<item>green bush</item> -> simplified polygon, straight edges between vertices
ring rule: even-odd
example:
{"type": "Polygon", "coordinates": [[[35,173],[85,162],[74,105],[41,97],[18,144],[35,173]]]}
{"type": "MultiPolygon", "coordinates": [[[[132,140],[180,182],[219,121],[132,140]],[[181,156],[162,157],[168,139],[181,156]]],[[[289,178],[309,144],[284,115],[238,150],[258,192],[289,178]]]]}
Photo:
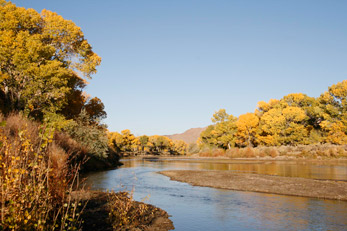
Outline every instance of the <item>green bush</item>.
{"type": "Polygon", "coordinates": [[[87,153],[100,158],[107,158],[108,146],[108,140],[107,135],[105,131],[105,128],[95,123],[91,123],[85,111],[83,111],[78,118],[70,124],[70,126],[66,128],[66,132],[75,140],[83,146],[87,148],[87,153]]]}

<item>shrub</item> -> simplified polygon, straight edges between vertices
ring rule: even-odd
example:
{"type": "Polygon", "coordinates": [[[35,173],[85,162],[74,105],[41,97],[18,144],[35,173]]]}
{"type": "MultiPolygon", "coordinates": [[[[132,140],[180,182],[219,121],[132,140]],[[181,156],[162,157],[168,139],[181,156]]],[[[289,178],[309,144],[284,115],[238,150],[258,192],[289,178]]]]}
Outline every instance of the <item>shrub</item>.
{"type": "Polygon", "coordinates": [[[255,153],[253,149],[249,147],[247,147],[247,148],[243,150],[243,156],[249,158],[255,157],[255,153]]]}
{"type": "Polygon", "coordinates": [[[212,156],[215,157],[221,157],[225,156],[225,150],[223,149],[217,148],[219,149],[216,149],[212,150],[212,156]]]}
{"type": "Polygon", "coordinates": [[[197,144],[195,143],[191,143],[190,145],[189,143],[188,150],[189,155],[190,154],[194,154],[199,152],[199,148],[197,144]]]}
{"type": "Polygon", "coordinates": [[[108,144],[108,140],[107,135],[104,128],[98,124],[90,123],[88,118],[84,111],[82,111],[81,115],[73,122],[71,124],[67,129],[66,127],[66,132],[76,141],[82,146],[86,148],[87,152],[92,155],[98,157],[102,159],[107,158],[108,144]]]}
{"type": "Polygon", "coordinates": [[[270,155],[273,159],[274,158],[278,156],[278,152],[275,148],[271,148],[269,151],[269,157],[270,155]]]}
{"type": "Polygon", "coordinates": [[[124,192],[120,192],[116,193],[112,191],[109,195],[109,208],[110,212],[109,215],[109,219],[112,224],[113,230],[146,230],[146,226],[150,225],[153,221],[157,215],[156,213],[160,213],[161,211],[153,206],[139,202],[133,201],[133,193],[124,192]]]}
{"type": "Polygon", "coordinates": [[[53,230],[57,229],[74,230],[78,229],[80,225],[80,221],[78,213],[78,209],[79,200],[71,198],[72,185],[76,178],[76,172],[70,172],[67,166],[67,161],[68,157],[65,151],[53,142],[53,131],[47,130],[38,124],[24,119],[19,115],[10,115],[5,122],[1,115],[0,140],[0,173],[1,213],[1,223],[0,230],[53,230]]]}
{"type": "Polygon", "coordinates": [[[228,149],[225,154],[227,157],[231,158],[235,158],[239,157],[239,149],[237,148],[230,148],[232,149],[228,149]]]}

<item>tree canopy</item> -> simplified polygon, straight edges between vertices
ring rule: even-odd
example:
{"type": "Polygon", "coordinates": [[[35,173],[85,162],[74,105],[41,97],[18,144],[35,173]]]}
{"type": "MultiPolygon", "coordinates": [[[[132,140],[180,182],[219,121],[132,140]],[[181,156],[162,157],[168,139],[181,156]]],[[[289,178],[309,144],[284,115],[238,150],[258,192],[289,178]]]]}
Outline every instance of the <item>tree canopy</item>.
{"type": "Polygon", "coordinates": [[[45,10],[39,13],[32,9],[26,9],[15,5],[10,2],[0,0],[0,96],[2,104],[2,110],[5,114],[11,111],[25,111],[25,113],[39,119],[48,113],[55,113],[61,111],[68,104],[69,100],[75,96],[74,100],[79,100],[82,105],[84,98],[78,95],[86,84],[86,79],[90,79],[92,74],[96,73],[96,67],[100,64],[101,59],[98,55],[94,53],[91,46],[85,38],[81,29],[72,22],[51,11],[45,10]]]}
{"type": "Polygon", "coordinates": [[[39,13],[33,9],[26,9],[4,0],[0,0],[0,113],[7,115],[13,112],[21,112],[26,116],[43,123],[51,128],[68,133],[71,137],[84,146],[90,154],[105,157],[108,150],[105,126],[99,122],[107,116],[100,98],[89,96],[83,91],[87,84],[87,80],[91,79],[101,61],[100,57],[95,53],[85,37],[80,27],[70,20],[65,19],[56,13],[48,10],[43,10],[39,13]]]}
{"type": "Polygon", "coordinates": [[[108,135],[109,145],[117,151],[124,155],[151,154],[160,155],[164,154],[169,155],[186,155],[188,146],[184,141],[174,141],[169,138],[165,136],[161,136],[157,135],[149,136],[144,135],[142,136],[136,137],[132,134],[130,130],[127,129],[120,132],[122,133],[114,132],[109,132],[108,135]]]}
{"type": "Polygon", "coordinates": [[[212,120],[214,124],[209,126],[205,131],[201,133],[199,141],[201,146],[207,146],[228,149],[234,147],[245,147],[262,145],[267,146],[292,145],[305,144],[327,143],[338,144],[347,144],[347,79],[328,88],[328,90],[316,98],[308,96],[302,93],[294,93],[286,95],[281,100],[272,99],[268,102],[260,101],[254,113],[241,114],[238,118],[227,114],[225,109],[221,109],[214,114],[212,120]]]}

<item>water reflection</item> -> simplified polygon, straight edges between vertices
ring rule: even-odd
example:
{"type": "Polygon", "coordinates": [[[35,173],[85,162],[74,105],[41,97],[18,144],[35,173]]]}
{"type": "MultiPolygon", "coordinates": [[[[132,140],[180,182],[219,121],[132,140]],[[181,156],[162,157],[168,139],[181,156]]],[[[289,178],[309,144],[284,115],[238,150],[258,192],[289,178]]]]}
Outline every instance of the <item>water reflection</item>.
{"type": "Polygon", "coordinates": [[[315,179],[326,179],[347,181],[347,161],[342,161],[330,163],[318,162],[288,161],[247,161],[231,160],[214,162],[216,160],[198,160],[176,159],[127,159],[124,161],[125,167],[153,166],[157,166],[178,169],[203,170],[212,170],[231,171],[248,173],[252,173],[293,177],[299,177],[315,179]]]}
{"type": "MultiPolygon", "coordinates": [[[[259,162],[253,163],[222,163],[216,164],[182,160],[154,160],[128,159],[123,162],[124,166],[120,169],[92,174],[86,182],[94,189],[113,189],[117,190],[125,187],[129,190],[135,187],[134,199],[139,200],[149,198],[146,202],[162,208],[172,215],[172,219],[177,230],[308,230],[345,230],[347,226],[347,202],[342,201],[322,200],[309,198],[258,193],[221,190],[203,187],[194,187],[188,184],[169,180],[169,178],[156,173],[158,171],[172,169],[209,169],[254,172],[265,172],[269,174],[280,174],[277,172],[286,172],[293,175],[308,171],[310,176],[314,175],[315,168],[321,169],[320,165],[308,167],[303,164],[296,166],[290,166],[296,164],[290,164],[267,162],[263,164],[259,162]],[[310,171],[302,170],[311,168],[310,171]]],[[[318,176],[331,177],[340,176],[346,178],[346,174],[342,175],[335,170],[331,172],[329,167],[323,167],[325,173],[318,176]]]]}

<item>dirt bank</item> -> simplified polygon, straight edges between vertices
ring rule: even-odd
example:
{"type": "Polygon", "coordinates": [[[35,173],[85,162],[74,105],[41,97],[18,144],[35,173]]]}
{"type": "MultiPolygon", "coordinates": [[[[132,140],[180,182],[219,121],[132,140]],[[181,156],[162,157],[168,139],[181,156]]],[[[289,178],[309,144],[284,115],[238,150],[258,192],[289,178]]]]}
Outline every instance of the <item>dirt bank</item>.
{"type": "Polygon", "coordinates": [[[253,174],[234,173],[226,171],[198,171],[177,170],[173,171],[163,171],[159,173],[169,177],[173,180],[189,183],[194,186],[200,186],[234,190],[258,192],[278,194],[286,195],[299,196],[312,197],[326,199],[330,199],[347,200],[347,182],[327,180],[316,180],[303,178],[287,177],[265,175],[253,174]]]}
{"type": "Polygon", "coordinates": [[[83,224],[82,231],[103,231],[122,230],[137,231],[141,230],[152,231],[165,231],[174,229],[173,222],[169,219],[169,215],[165,211],[155,207],[155,206],[134,201],[128,197],[126,193],[119,193],[113,194],[97,191],[76,191],[74,196],[81,198],[84,201],[88,201],[86,206],[81,215],[82,216],[83,224]],[[117,197],[118,201],[117,205],[124,208],[116,208],[113,210],[123,210],[119,213],[122,213],[123,225],[120,227],[115,227],[115,220],[110,219],[111,208],[112,204],[117,197]],[[125,211],[124,205],[125,206],[133,211],[125,211]],[[124,220],[130,221],[126,225],[124,220]]]}

